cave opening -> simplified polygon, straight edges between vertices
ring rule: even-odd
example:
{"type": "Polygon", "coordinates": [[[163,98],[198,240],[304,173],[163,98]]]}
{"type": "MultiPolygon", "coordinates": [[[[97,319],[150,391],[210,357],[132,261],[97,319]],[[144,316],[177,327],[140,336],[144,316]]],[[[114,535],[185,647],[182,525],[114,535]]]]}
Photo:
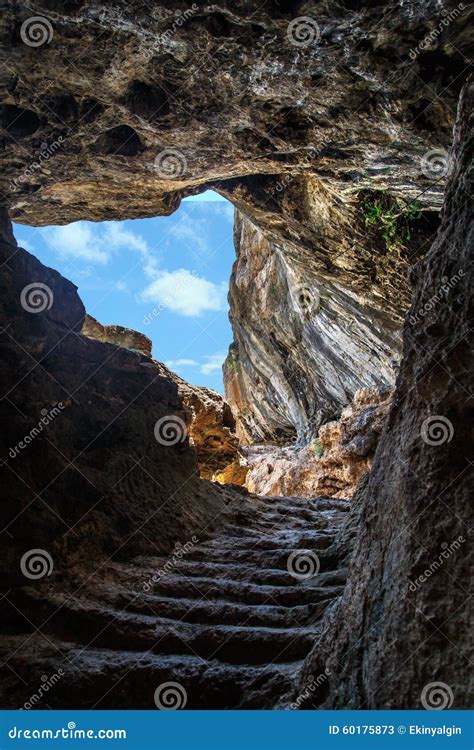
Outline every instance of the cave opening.
{"type": "Polygon", "coordinates": [[[77,286],[87,314],[84,330],[86,334],[111,343],[149,352],[150,344],[152,356],[193,385],[209,388],[223,395],[222,367],[232,338],[227,297],[232,266],[235,256],[233,242],[233,205],[213,190],[184,198],[179,208],[170,215],[153,218],[97,222],[81,221],[61,226],[34,227],[15,224],[17,242],[46,265],[58,271],[77,286]]]}

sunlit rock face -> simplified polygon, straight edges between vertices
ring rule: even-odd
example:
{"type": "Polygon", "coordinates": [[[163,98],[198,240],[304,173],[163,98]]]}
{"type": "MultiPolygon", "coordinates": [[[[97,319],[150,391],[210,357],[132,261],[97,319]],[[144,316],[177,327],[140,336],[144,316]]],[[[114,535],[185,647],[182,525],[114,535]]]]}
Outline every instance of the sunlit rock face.
{"type": "Polygon", "coordinates": [[[91,316],[86,314],[81,332],[85,336],[107,343],[111,343],[144,354],[151,358],[152,343],[150,339],[144,335],[136,331],[121,326],[113,325],[104,326],[91,316]]]}
{"type": "Polygon", "coordinates": [[[226,394],[238,422],[238,432],[244,442],[288,443],[296,436],[300,442],[308,442],[317,432],[321,424],[337,417],[359,388],[365,387],[380,388],[393,383],[400,354],[400,327],[403,302],[407,295],[407,280],[401,279],[398,303],[387,310],[374,299],[370,289],[357,292],[341,280],[331,280],[321,272],[319,265],[304,248],[287,248],[268,241],[257,227],[242,215],[237,214],[235,232],[237,258],[232,275],[229,295],[234,342],[224,367],[226,394]]]}
{"type": "Polygon", "coordinates": [[[305,497],[310,498],[321,494],[342,498],[351,498],[359,482],[370,470],[378,441],[390,404],[389,392],[366,388],[357,392],[351,404],[344,409],[339,419],[324,424],[319,430],[318,437],[306,446],[300,447],[296,445],[280,448],[276,446],[254,446],[244,449],[247,469],[245,485],[249,491],[259,494],[305,497]]]}

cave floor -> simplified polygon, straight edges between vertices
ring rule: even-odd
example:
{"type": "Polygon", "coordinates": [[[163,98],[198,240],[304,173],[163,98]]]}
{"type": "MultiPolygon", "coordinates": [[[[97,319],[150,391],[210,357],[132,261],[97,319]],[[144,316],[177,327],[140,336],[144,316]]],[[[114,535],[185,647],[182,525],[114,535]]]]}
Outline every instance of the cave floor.
{"type": "MultiPolygon", "coordinates": [[[[330,548],[350,506],[347,501],[324,497],[314,499],[253,497],[220,533],[202,543],[187,545],[167,558],[141,557],[125,562],[109,563],[91,577],[63,579],[61,585],[23,588],[8,596],[13,608],[28,613],[29,624],[22,617],[0,643],[4,675],[8,685],[7,706],[18,709],[53,675],[61,676],[33,708],[153,708],[160,703],[160,686],[169,682],[178,683],[178,698],[186,697],[186,709],[266,709],[289,705],[298,693],[297,686],[301,665],[317,639],[321,618],[328,605],[342,593],[346,573],[330,548]],[[306,551],[317,555],[319,572],[305,579],[289,573],[289,555],[306,551]]],[[[295,564],[298,575],[307,572],[295,564]]]]}

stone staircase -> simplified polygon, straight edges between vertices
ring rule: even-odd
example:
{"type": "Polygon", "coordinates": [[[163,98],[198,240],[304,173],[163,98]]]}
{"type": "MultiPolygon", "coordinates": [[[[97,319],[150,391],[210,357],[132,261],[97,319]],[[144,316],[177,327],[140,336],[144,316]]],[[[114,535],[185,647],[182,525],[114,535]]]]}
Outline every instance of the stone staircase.
{"type": "Polygon", "coordinates": [[[243,509],[217,536],[181,549],[181,557],[141,557],[125,562],[111,562],[87,579],[69,578],[48,588],[31,586],[11,592],[6,598],[11,607],[10,634],[0,639],[2,683],[7,686],[1,705],[18,709],[60,668],[65,673],[34,705],[38,708],[163,708],[166,701],[191,709],[267,709],[286,704],[294,694],[301,665],[318,636],[321,618],[328,605],[341,594],[346,574],[329,548],[348,510],[347,501],[321,497],[313,499],[253,497],[243,503],[243,509]],[[320,572],[303,580],[287,569],[290,554],[316,554],[320,572]]]}

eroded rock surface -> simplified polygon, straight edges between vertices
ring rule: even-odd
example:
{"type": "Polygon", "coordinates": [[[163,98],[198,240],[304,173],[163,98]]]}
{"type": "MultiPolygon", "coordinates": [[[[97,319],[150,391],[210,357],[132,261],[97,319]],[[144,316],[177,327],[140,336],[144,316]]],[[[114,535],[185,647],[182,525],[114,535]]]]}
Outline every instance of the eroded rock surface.
{"type": "Polygon", "coordinates": [[[85,312],[75,286],[16,245],[8,220],[3,211],[0,249],[2,260],[0,307],[1,361],[1,479],[6,497],[0,510],[3,548],[1,569],[3,586],[25,581],[20,569],[20,557],[31,548],[46,548],[56,565],[88,554],[97,560],[108,554],[124,555],[150,551],[150,544],[163,553],[190,536],[197,526],[219,524],[225,519],[227,498],[224,488],[200,480],[196,452],[190,445],[185,427],[188,417],[176,382],[142,353],[81,335],[85,312]],[[178,433],[172,432],[177,419],[178,433]]]}
{"type": "Polygon", "coordinates": [[[323,497],[314,500],[242,497],[231,524],[204,543],[198,533],[167,557],[152,555],[103,566],[100,570],[81,569],[37,586],[27,586],[10,594],[3,606],[9,619],[9,635],[0,637],[1,677],[3,707],[66,708],[129,708],[154,709],[160,706],[160,685],[171,681],[180,685],[172,704],[190,709],[272,709],[296,690],[298,672],[317,635],[324,610],[342,593],[346,573],[339,557],[326,554],[348,510],[347,502],[323,497]],[[64,684],[58,683],[35,700],[43,675],[64,675],[64,684]],[[20,611],[27,611],[38,632],[26,627],[20,611]],[[289,555],[298,557],[288,570],[289,555]],[[310,572],[306,579],[296,576],[310,572]]]}
{"type": "Polygon", "coordinates": [[[310,498],[323,493],[332,497],[351,498],[361,478],[367,474],[371,467],[377,444],[390,404],[389,392],[372,389],[359,390],[350,405],[344,409],[339,420],[327,423],[320,428],[317,438],[305,447],[292,446],[284,448],[273,446],[251,447],[244,449],[247,467],[245,485],[250,492],[265,495],[300,496],[310,498]]]}
{"type": "MultiPolygon", "coordinates": [[[[451,45],[442,37],[420,48],[442,11],[456,5],[426,0],[409,3],[327,5],[323,2],[288,4],[267,2],[259,7],[247,0],[194,5],[177,21],[175,2],[162,2],[152,8],[122,0],[109,4],[93,2],[60,5],[47,0],[34,7],[48,19],[47,42],[37,47],[25,44],[25,12],[16,2],[7,2],[2,19],[2,47],[7,51],[3,73],[4,171],[0,185],[15,221],[50,225],[82,219],[119,219],[167,214],[177,208],[182,196],[211,186],[225,194],[265,235],[284,270],[275,290],[287,300],[289,287],[309,283],[322,295],[321,315],[305,322],[292,300],[289,310],[280,304],[266,327],[250,321],[246,336],[235,304],[236,341],[245,373],[239,387],[246,399],[250,389],[257,397],[245,420],[254,440],[264,433],[269,440],[284,442],[296,432],[300,438],[338,414],[358,388],[392,380],[391,358],[398,356],[400,322],[408,304],[407,267],[425,250],[420,242],[401,252],[387,250],[378,238],[369,238],[361,216],[361,203],[376,190],[407,205],[416,198],[425,213],[420,234],[432,235],[442,198],[444,177],[423,168],[422,158],[429,150],[448,148],[457,100],[470,47],[469,7],[453,16],[447,32],[451,45]],[[312,350],[316,374],[311,382],[298,353],[302,341],[312,350]],[[261,415],[258,401],[264,393],[269,404],[261,415]],[[254,348],[264,356],[256,369],[254,348]],[[280,332],[290,316],[289,335],[280,332]]],[[[255,303],[275,302],[256,296],[255,303]]]]}
{"type": "Polygon", "coordinates": [[[442,705],[465,709],[471,705],[468,661],[472,656],[471,620],[472,606],[468,585],[473,567],[470,522],[472,515],[472,484],[473,406],[471,390],[473,367],[472,308],[474,229],[472,201],[474,138],[474,85],[466,85],[459,107],[452,166],[440,231],[425,261],[413,269],[414,300],[404,327],[404,355],[388,419],[379,442],[371,475],[354,497],[347,531],[339,542],[340,546],[353,536],[349,581],[343,596],[328,617],[324,634],[306,663],[302,682],[325,667],[333,674],[322,690],[313,695],[308,705],[329,708],[427,708],[420,699],[426,685],[442,682],[442,705]]]}
{"type": "MultiPolygon", "coordinates": [[[[247,443],[268,442],[285,445],[295,437],[306,443],[315,436],[321,424],[337,417],[359,389],[365,387],[380,388],[393,383],[400,354],[400,330],[403,306],[407,304],[406,279],[392,281],[398,288],[398,299],[390,307],[370,299],[370,290],[356,292],[322,275],[310,252],[269,242],[258,228],[246,218],[237,214],[235,228],[237,260],[232,273],[229,298],[235,340],[224,365],[226,397],[233,409],[241,440],[247,443]]],[[[396,262],[398,273],[407,272],[407,257],[396,262]]],[[[350,230],[340,226],[341,233],[350,230]]]]}
{"type": "Polygon", "coordinates": [[[115,325],[109,325],[105,326],[101,324],[94,318],[86,313],[81,334],[93,339],[107,343],[111,343],[140,353],[151,358],[152,350],[152,343],[150,339],[144,335],[134,330],[115,325]]]}
{"type": "Polygon", "coordinates": [[[140,332],[114,325],[104,326],[90,316],[86,314],[81,333],[90,338],[131,350],[150,358],[150,362],[141,361],[141,365],[153,369],[162,376],[170,380],[177,386],[179,398],[186,413],[183,426],[177,425],[177,431],[186,431],[192,444],[196,450],[200,476],[206,479],[213,479],[216,474],[223,471],[228,465],[238,460],[238,450],[239,444],[235,431],[235,422],[230,406],[221,395],[211,389],[191,385],[167,368],[164,364],[152,359],[152,341],[140,332]]]}

